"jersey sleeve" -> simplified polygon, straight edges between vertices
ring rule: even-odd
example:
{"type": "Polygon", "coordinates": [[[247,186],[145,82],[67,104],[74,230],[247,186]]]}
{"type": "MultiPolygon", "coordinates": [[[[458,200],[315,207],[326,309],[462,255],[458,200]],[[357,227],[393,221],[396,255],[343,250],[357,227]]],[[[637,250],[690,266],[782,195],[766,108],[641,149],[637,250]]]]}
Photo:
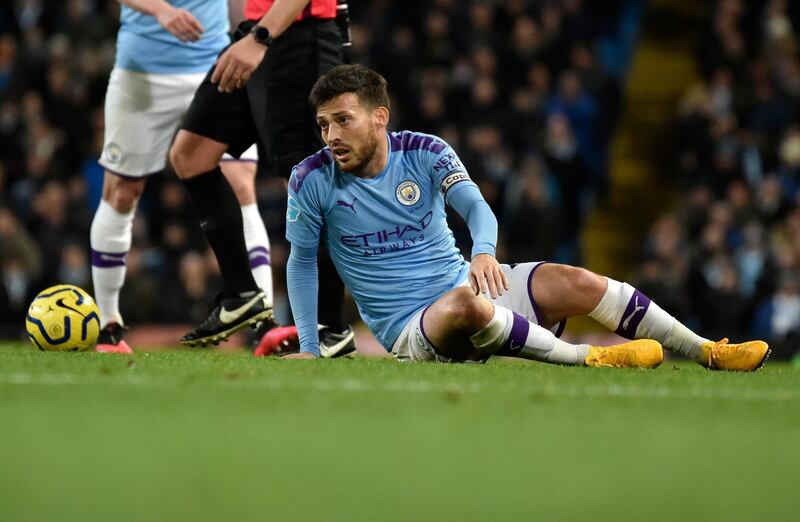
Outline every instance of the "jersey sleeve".
{"type": "Polygon", "coordinates": [[[323,220],[322,207],[319,196],[319,190],[315,183],[298,179],[298,173],[295,167],[290,178],[288,192],[286,222],[286,237],[289,242],[303,248],[316,248],[319,244],[323,220]]]}
{"type": "Polygon", "coordinates": [[[441,193],[449,204],[451,194],[458,189],[467,186],[476,186],[469,176],[467,170],[454,150],[444,141],[438,140],[436,144],[438,146],[431,148],[434,152],[429,163],[428,168],[433,180],[434,185],[441,193]]]}

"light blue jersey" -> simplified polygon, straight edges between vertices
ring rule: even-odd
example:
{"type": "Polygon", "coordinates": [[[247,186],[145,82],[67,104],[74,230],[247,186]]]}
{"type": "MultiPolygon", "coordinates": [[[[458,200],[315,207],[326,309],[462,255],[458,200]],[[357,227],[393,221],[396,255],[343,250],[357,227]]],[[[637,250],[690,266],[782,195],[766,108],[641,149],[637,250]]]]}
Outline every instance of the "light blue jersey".
{"type": "Polygon", "coordinates": [[[141,13],[125,5],[121,6],[121,26],[118,34],[115,67],[131,71],[158,74],[182,74],[199,73],[208,71],[223,48],[230,43],[227,0],[168,0],[174,7],[186,9],[193,14],[204,28],[201,38],[195,42],[182,42],[159,25],[155,17],[141,13]]]}
{"type": "MultiPolygon", "coordinates": [[[[453,149],[438,137],[420,133],[401,132],[388,134],[389,156],[385,169],[373,178],[364,179],[340,170],[327,147],[296,166],[290,179],[287,219],[287,238],[295,247],[315,249],[321,239],[326,242],[331,257],[345,284],[355,299],[362,317],[385,348],[390,348],[414,312],[431,303],[466,279],[469,265],[455,246],[454,237],[446,221],[445,202],[464,187],[475,186],[453,149]]],[[[476,245],[472,252],[494,253],[494,244],[476,245]]]]}

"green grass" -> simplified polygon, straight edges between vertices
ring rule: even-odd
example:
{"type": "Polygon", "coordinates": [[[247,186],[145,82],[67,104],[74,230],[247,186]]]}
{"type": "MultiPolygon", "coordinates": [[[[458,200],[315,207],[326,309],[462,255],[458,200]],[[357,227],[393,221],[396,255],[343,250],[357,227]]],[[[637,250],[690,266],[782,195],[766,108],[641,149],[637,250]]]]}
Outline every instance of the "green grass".
{"type": "Polygon", "coordinates": [[[666,363],[656,371],[601,370],[494,361],[486,365],[402,365],[390,360],[283,361],[208,351],[173,351],[122,356],[40,353],[24,345],[0,345],[0,517],[3,521],[358,520],[795,520],[800,509],[800,368],[774,363],[755,374],[712,373],[692,365],[666,363]]]}

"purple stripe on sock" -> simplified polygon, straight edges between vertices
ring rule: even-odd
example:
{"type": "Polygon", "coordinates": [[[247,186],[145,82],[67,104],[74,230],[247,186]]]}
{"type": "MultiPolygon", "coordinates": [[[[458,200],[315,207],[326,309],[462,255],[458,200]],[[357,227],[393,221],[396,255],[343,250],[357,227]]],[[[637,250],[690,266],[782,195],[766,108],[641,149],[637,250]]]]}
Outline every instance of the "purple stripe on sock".
{"type": "Polygon", "coordinates": [[[251,257],[249,263],[251,269],[261,266],[269,266],[271,265],[269,257],[265,256],[260,256],[258,257],[251,257]]]}
{"type": "Polygon", "coordinates": [[[530,302],[536,317],[538,325],[542,325],[542,319],[541,314],[533,296],[532,287],[532,282],[535,271],[541,266],[548,263],[548,261],[544,261],[537,264],[533,267],[529,275],[527,282],[527,288],[530,302]]]}
{"type": "Polygon", "coordinates": [[[249,260],[251,269],[255,268],[259,266],[270,266],[271,262],[269,254],[269,249],[263,246],[258,246],[249,250],[249,260]]]}
{"type": "Polygon", "coordinates": [[[507,355],[512,356],[517,355],[527,342],[530,325],[527,319],[513,311],[513,321],[511,331],[507,340],[502,350],[502,355],[507,355]]]}
{"type": "Polygon", "coordinates": [[[108,268],[121,266],[125,266],[128,252],[118,253],[109,253],[92,250],[91,253],[91,264],[96,267],[103,268],[108,268]]]}
{"type": "Polygon", "coordinates": [[[620,324],[615,332],[621,336],[630,339],[634,339],[638,326],[648,310],[651,300],[638,290],[635,290],[627,305],[620,324]]]}

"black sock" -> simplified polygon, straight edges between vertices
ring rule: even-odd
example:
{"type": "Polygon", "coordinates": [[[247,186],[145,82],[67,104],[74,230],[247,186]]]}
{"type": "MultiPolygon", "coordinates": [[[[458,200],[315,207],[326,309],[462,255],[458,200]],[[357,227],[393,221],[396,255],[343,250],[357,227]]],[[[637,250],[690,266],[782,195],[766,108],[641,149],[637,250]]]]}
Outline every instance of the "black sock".
{"type": "Polygon", "coordinates": [[[319,251],[318,258],[319,279],[318,322],[329,327],[336,332],[342,332],[346,326],[343,319],[344,293],[344,285],[336,270],[325,246],[322,246],[319,251]]]}
{"type": "Polygon", "coordinates": [[[230,185],[218,166],[211,171],[183,181],[194,201],[201,227],[217,259],[223,280],[224,292],[230,298],[246,292],[258,291],[258,287],[251,273],[248,254],[244,238],[243,222],[239,203],[230,185]]]}

